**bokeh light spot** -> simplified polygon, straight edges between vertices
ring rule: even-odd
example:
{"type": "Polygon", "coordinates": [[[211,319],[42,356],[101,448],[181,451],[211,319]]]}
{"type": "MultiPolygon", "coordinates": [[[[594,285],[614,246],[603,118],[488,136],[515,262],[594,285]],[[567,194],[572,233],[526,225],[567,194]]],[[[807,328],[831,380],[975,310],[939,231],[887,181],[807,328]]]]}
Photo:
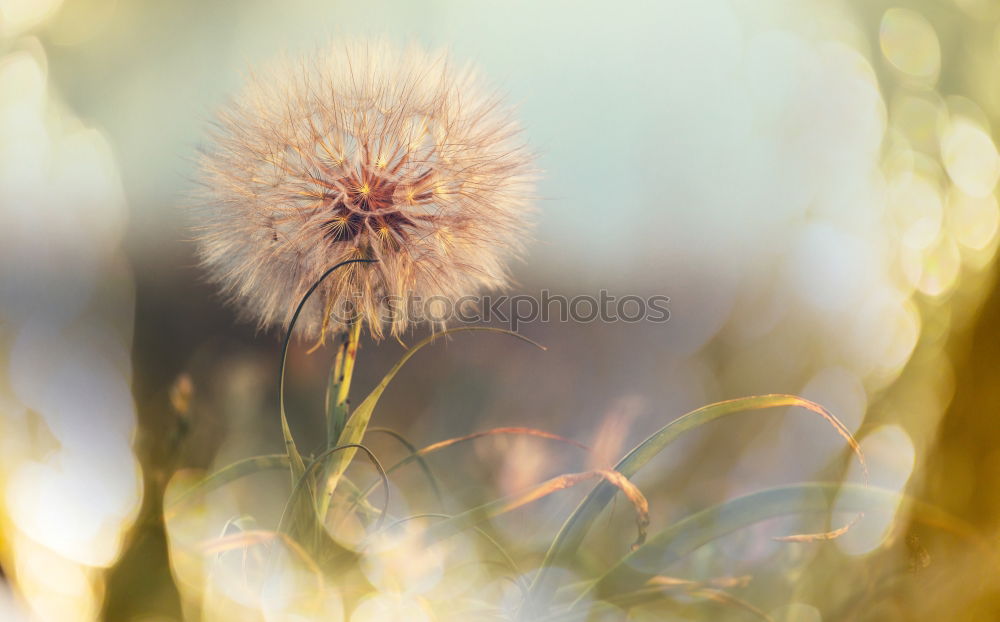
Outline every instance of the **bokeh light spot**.
{"type": "Polygon", "coordinates": [[[1000,159],[995,145],[988,134],[976,124],[961,117],[953,118],[941,141],[942,161],[949,175],[958,187],[968,194],[975,196],[983,196],[992,193],[1000,174],[1000,159]]]}
{"type": "MultiPolygon", "coordinates": [[[[916,452],[910,437],[902,427],[892,424],[879,427],[860,441],[869,464],[873,485],[891,491],[902,492],[912,472],[915,462],[916,452]]],[[[846,533],[835,541],[846,554],[859,555],[873,551],[882,544],[890,531],[902,497],[881,496],[877,507],[866,508],[863,518],[846,533]]],[[[857,481],[861,480],[860,467],[852,463],[849,476],[857,481]]]]}
{"type": "Polygon", "coordinates": [[[880,27],[879,36],[880,47],[886,59],[898,70],[911,77],[926,81],[935,81],[941,66],[941,53],[939,41],[932,25],[923,15],[914,11],[901,8],[890,8],[884,13],[880,27]]]}
{"type": "Polygon", "coordinates": [[[22,33],[40,24],[53,15],[61,4],[63,0],[0,0],[0,37],[12,37],[22,33]]]}
{"type": "Polygon", "coordinates": [[[956,283],[961,265],[961,256],[958,248],[951,236],[943,235],[927,253],[919,285],[920,291],[930,296],[939,296],[949,292],[956,283]]]}
{"type": "Polygon", "coordinates": [[[949,231],[955,238],[957,242],[968,249],[981,250],[989,246],[996,237],[1000,220],[1000,212],[995,194],[989,194],[983,197],[971,196],[957,189],[953,189],[948,198],[949,208],[948,213],[949,231]]]}

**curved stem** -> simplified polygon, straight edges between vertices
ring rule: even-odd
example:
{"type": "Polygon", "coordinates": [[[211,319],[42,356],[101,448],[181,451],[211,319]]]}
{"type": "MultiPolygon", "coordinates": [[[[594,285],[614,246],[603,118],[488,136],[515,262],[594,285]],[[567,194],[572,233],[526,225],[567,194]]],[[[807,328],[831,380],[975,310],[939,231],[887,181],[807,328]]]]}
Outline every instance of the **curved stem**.
{"type": "Polygon", "coordinates": [[[292,465],[292,472],[293,486],[298,477],[305,471],[305,465],[296,447],[290,431],[285,410],[284,393],[286,367],[288,350],[297,320],[310,297],[324,280],[335,271],[345,265],[356,263],[373,263],[377,260],[367,259],[351,259],[340,262],[324,272],[308,290],[300,301],[289,323],[282,345],[278,384],[279,402],[279,409],[286,452],[292,465]]]}

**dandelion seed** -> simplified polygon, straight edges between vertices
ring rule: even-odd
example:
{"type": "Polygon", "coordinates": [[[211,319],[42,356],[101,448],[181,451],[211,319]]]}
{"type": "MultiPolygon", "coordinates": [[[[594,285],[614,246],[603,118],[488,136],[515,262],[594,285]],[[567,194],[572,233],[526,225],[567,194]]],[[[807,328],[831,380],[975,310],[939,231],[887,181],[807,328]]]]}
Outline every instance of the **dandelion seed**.
{"type": "Polygon", "coordinates": [[[384,42],[355,42],[328,49],[313,57],[277,63],[266,72],[252,76],[244,90],[222,112],[200,163],[205,195],[197,211],[199,254],[210,276],[241,309],[262,327],[287,326],[297,301],[328,267],[350,258],[372,258],[379,263],[353,265],[327,278],[303,312],[296,330],[300,337],[321,337],[324,328],[343,330],[348,309],[366,323],[374,336],[399,335],[411,324],[399,302],[419,298],[453,299],[509,285],[508,261],[523,251],[530,225],[530,201],[533,191],[532,156],[520,139],[520,128],[495,94],[485,88],[472,69],[455,67],[444,53],[432,54],[416,48],[396,49],[384,42]]]}

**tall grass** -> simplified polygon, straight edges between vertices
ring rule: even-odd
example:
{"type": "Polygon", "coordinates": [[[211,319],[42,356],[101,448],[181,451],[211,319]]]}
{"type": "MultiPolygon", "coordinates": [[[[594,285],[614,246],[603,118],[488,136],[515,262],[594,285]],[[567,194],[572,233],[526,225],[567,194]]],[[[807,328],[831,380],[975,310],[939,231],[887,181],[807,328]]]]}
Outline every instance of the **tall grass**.
{"type": "MultiPolygon", "coordinates": [[[[492,327],[466,326],[434,333],[408,349],[355,409],[349,406],[350,379],[359,331],[354,330],[339,344],[325,400],[326,448],[314,456],[302,454],[289,428],[284,399],[285,362],[298,314],[322,280],[352,260],[330,268],[300,301],[283,343],[279,374],[279,417],[286,452],[243,459],[216,471],[166,503],[167,524],[209,492],[241,478],[269,470],[287,470],[292,485],[277,523],[272,529],[259,528],[254,521],[231,520],[221,536],[202,542],[197,553],[213,565],[225,555],[239,554],[246,581],[277,582],[288,567],[287,558],[314,578],[310,598],[296,600],[297,615],[326,617],[324,592],[335,592],[348,616],[378,588],[364,572],[367,557],[393,550],[428,551],[460,534],[474,534],[499,554],[516,594],[499,602],[472,598],[453,611],[434,613],[443,619],[458,610],[469,619],[506,619],[522,621],[605,619],[604,614],[621,617],[634,607],[676,604],[678,590],[687,597],[720,604],[747,615],[768,619],[762,610],[727,590],[742,581],[700,581],[666,576],[673,564],[726,534],[771,518],[797,514],[830,514],[836,498],[838,512],[857,512],[850,522],[823,532],[780,536],[777,540],[804,543],[833,539],[844,533],[878,496],[892,494],[868,486],[868,468],[860,446],[845,425],[819,404],[790,394],[759,395],[713,403],[671,420],[608,468],[561,474],[520,491],[456,513],[426,512],[398,516],[390,514],[390,478],[405,465],[416,463],[424,474],[428,491],[441,501],[441,486],[425,457],[477,439],[506,435],[529,436],[576,450],[587,449],[577,441],[534,428],[508,427],[485,430],[419,447],[394,430],[370,426],[381,396],[400,370],[418,351],[442,338],[466,332],[496,333],[514,337],[544,350],[543,346],[513,332],[492,327]],[[749,494],[694,513],[651,535],[648,501],[632,478],[686,433],[730,416],[791,406],[824,419],[843,439],[861,465],[865,480],[862,485],[841,485],[835,482],[808,482],[749,494]],[[491,520],[565,489],[596,482],[579,505],[565,519],[540,561],[511,552],[489,532],[491,520]],[[632,547],[596,575],[584,577],[579,559],[587,546],[587,535],[608,504],[621,494],[635,514],[636,533],[632,547]],[[407,451],[404,457],[387,468],[366,444],[373,434],[389,435],[407,451]],[[360,454],[373,465],[380,477],[368,486],[358,486],[347,473],[360,454]],[[361,535],[351,544],[341,536],[353,524],[361,535]],[[565,569],[572,570],[577,579],[567,582],[565,569]],[[519,569],[533,564],[530,573],[519,569]]],[[[195,599],[224,598],[205,589],[195,599]]],[[[419,553],[403,563],[419,567],[419,553]]],[[[213,611],[213,603],[202,602],[201,611],[213,611]]],[[[477,559],[471,563],[486,566],[487,560],[477,559]]]]}

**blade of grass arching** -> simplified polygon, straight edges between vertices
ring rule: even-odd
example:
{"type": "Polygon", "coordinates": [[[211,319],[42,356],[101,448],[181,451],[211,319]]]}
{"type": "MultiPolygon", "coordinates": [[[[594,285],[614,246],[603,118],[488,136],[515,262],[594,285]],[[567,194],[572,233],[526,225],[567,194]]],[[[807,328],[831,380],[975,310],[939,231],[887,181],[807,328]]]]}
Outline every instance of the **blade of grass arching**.
{"type": "Polygon", "coordinates": [[[352,481],[345,476],[341,478],[341,490],[338,492],[343,492],[345,496],[350,502],[350,509],[357,508],[363,512],[365,523],[369,524],[378,520],[385,513],[385,508],[378,508],[373,505],[366,499],[360,499],[361,491],[352,481]]]}
{"type": "Polygon", "coordinates": [[[612,470],[599,469],[584,472],[565,474],[552,478],[534,486],[521,493],[501,498],[466,511],[434,525],[426,530],[430,541],[446,538],[495,517],[522,507],[558,491],[572,487],[582,482],[597,478],[601,479],[623,492],[632,504],[635,511],[638,535],[634,546],[640,546],[646,539],[646,528],[649,524],[648,503],[639,489],[621,474],[612,470]]]}
{"type": "Polygon", "coordinates": [[[650,538],[645,544],[629,553],[594,583],[591,591],[600,599],[612,599],[619,595],[641,589],[649,580],[665,571],[669,566],[705,544],[740,529],[771,518],[791,515],[829,512],[836,505],[838,512],[861,512],[889,499],[895,505],[904,499],[898,492],[851,484],[823,483],[808,483],[768,489],[736,498],[688,516],[650,538]]]}
{"type": "Polygon", "coordinates": [[[215,489],[225,484],[260,471],[288,468],[290,458],[285,454],[273,454],[253,457],[234,462],[203,478],[189,488],[167,502],[164,511],[166,521],[175,516],[182,506],[200,493],[204,493],[215,489]]]}
{"type": "Polygon", "coordinates": [[[913,522],[945,530],[981,548],[984,567],[993,567],[996,562],[997,546],[983,537],[973,526],[938,507],[893,490],[877,488],[865,485],[824,482],[785,486],[752,493],[726,502],[688,516],[655,535],[643,546],[627,555],[576,598],[579,604],[588,593],[606,601],[620,604],[626,596],[645,590],[671,564],[716,539],[737,530],[768,519],[782,516],[829,512],[835,508],[839,512],[861,513],[874,507],[898,507],[897,515],[907,514],[913,522]]]}
{"type": "MultiPolygon", "coordinates": [[[[343,446],[360,444],[364,436],[375,407],[387,387],[399,371],[412,356],[425,346],[444,336],[469,331],[492,332],[509,335],[527,342],[543,350],[546,349],[530,339],[512,331],[498,328],[481,326],[469,326],[450,329],[432,334],[408,349],[366,398],[358,406],[350,416],[337,444],[343,446]]],[[[326,491],[321,513],[325,516],[328,506],[328,501],[334,490],[339,479],[347,468],[354,456],[355,450],[351,449],[340,453],[327,476],[326,491]]]]}
{"type": "MultiPolygon", "coordinates": [[[[316,478],[322,474],[322,467],[329,457],[338,452],[347,450],[347,447],[335,447],[327,450],[312,461],[291,491],[278,522],[276,532],[288,537],[304,545],[320,559],[324,560],[350,553],[327,532],[318,510],[319,501],[315,496],[322,488],[316,485],[316,478]]],[[[381,526],[387,514],[389,501],[388,480],[381,465],[375,456],[365,447],[359,445],[353,449],[360,449],[367,454],[378,472],[385,487],[385,500],[382,508],[378,514],[375,526],[381,526]]],[[[357,488],[348,478],[343,477],[341,490],[357,492],[357,488]]],[[[359,506],[353,503],[351,508],[358,507],[368,512],[368,503],[359,506]]]]}
{"type": "Polygon", "coordinates": [[[296,446],[289,427],[285,408],[284,391],[288,349],[298,317],[311,296],[323,281],[335,271],[344,266],[355,263],[373,263],[377,260],[365,259],[351,259],[339,263],[330,268],[319,277],[306,292],[300,301],[293,314],[285,334],[282,346],[278,383],[279,401],[279,410],[284,444],[291,468],[293,486],[305,470],[305,464],[296,446]]]}
{"type": "Polygon", "coordinates": [[[313,479],[320,470],[326,460],[339,452],[362,450],[370,459],[378,472],[385,491],[385,501],[375,528],[380,528],[388,512],[389,496],[388,479],[384,470],[374,453],[365,446],[360,444],[337,446],[325,451],[313,460],[296,483],[279,519],[277,533],[291,533],[297,524],[311,528],[317,525],[322,526],[324,516],[319,510],[320,505],[313,495],[313,479]],[[308,516],[310,520],[303,520],[308,516]]]}
{"type": "MultiPolygon", "coordinates": [[[[312,495],[319,489],[315,484],[315,468],[311,472],[309,463],[305,475],[313,478],[311,485],[303,478],[286,500],[275,531],[288,535],[314,551],[330,547],[324,534],[324,528],[320,521],[318,509],[318,500],[312,495]]],[[[384,509],[377,508],[367,501],[360,503],[355,502],[359,490],[352,480],[345,475],[342,479],[338,492],[346,495],[350,500],[352,509],[362,517],[365,524],[377,521],[384,514],[384,509]]],[[[339,552],[339,545],[332,548],[339,552]]]]}
{"type": "MultiPolygon", "coordinates": [[[[529,436],[566,443],[590,451],[587,446],[562,436],[539,429],[520,427],[501,427],[473,433],[437,442],[418,450],[411,448],[411,453],[387,469],[385,473],[390,474],[414,461],[418,461],[422,464],[426,464],[425,457],[430,454],[459,444],[484,437],[500,435],[516,435],[529,436]]],[[[361,499],[365,499],[377,483],[373,482],[361,493],[361,499]]]]}
{"type": "MultiPolygon", "coordinates": [[[[629,479],[683,433],[729,415],[750,411],[789,406],[799,406],[821,416],[845,439],[862,465],[867,482],[867,466],[858,444],[849,431],[840,421],[821,406],[798,396],[779,394],[770,394],[723,401],[704,406],[675,419],[644,440],[619,461],[613,468],[629,479]]],[[[532,582],[528,598],[522,609],[522,619],[531,619],[543,612],[551,598],[550,567],[568,564],[579,547],[593,522],[618,490],[602,481],[587,496],[565,522],[556,536],[532,582]]]]}
{"type": "MultiPolygon", "coordinates": [[[[380,433],[385,434],[397,440],[409,453],[406,459],[412,457],[417,461],[420,468],[424,474],[440,507],[444,508],[444,501],[440,487],[440,483],[418,448],[401,434],[389,428],[369,428],[368,433],[380,433]]],[[[363,493],[359,491],[359,500],[366,498],[368,493],[375,485],[373,484],[363,493]]],[[[388,474],[402,463],[398,463],[385,472],[388,474]]]]}

